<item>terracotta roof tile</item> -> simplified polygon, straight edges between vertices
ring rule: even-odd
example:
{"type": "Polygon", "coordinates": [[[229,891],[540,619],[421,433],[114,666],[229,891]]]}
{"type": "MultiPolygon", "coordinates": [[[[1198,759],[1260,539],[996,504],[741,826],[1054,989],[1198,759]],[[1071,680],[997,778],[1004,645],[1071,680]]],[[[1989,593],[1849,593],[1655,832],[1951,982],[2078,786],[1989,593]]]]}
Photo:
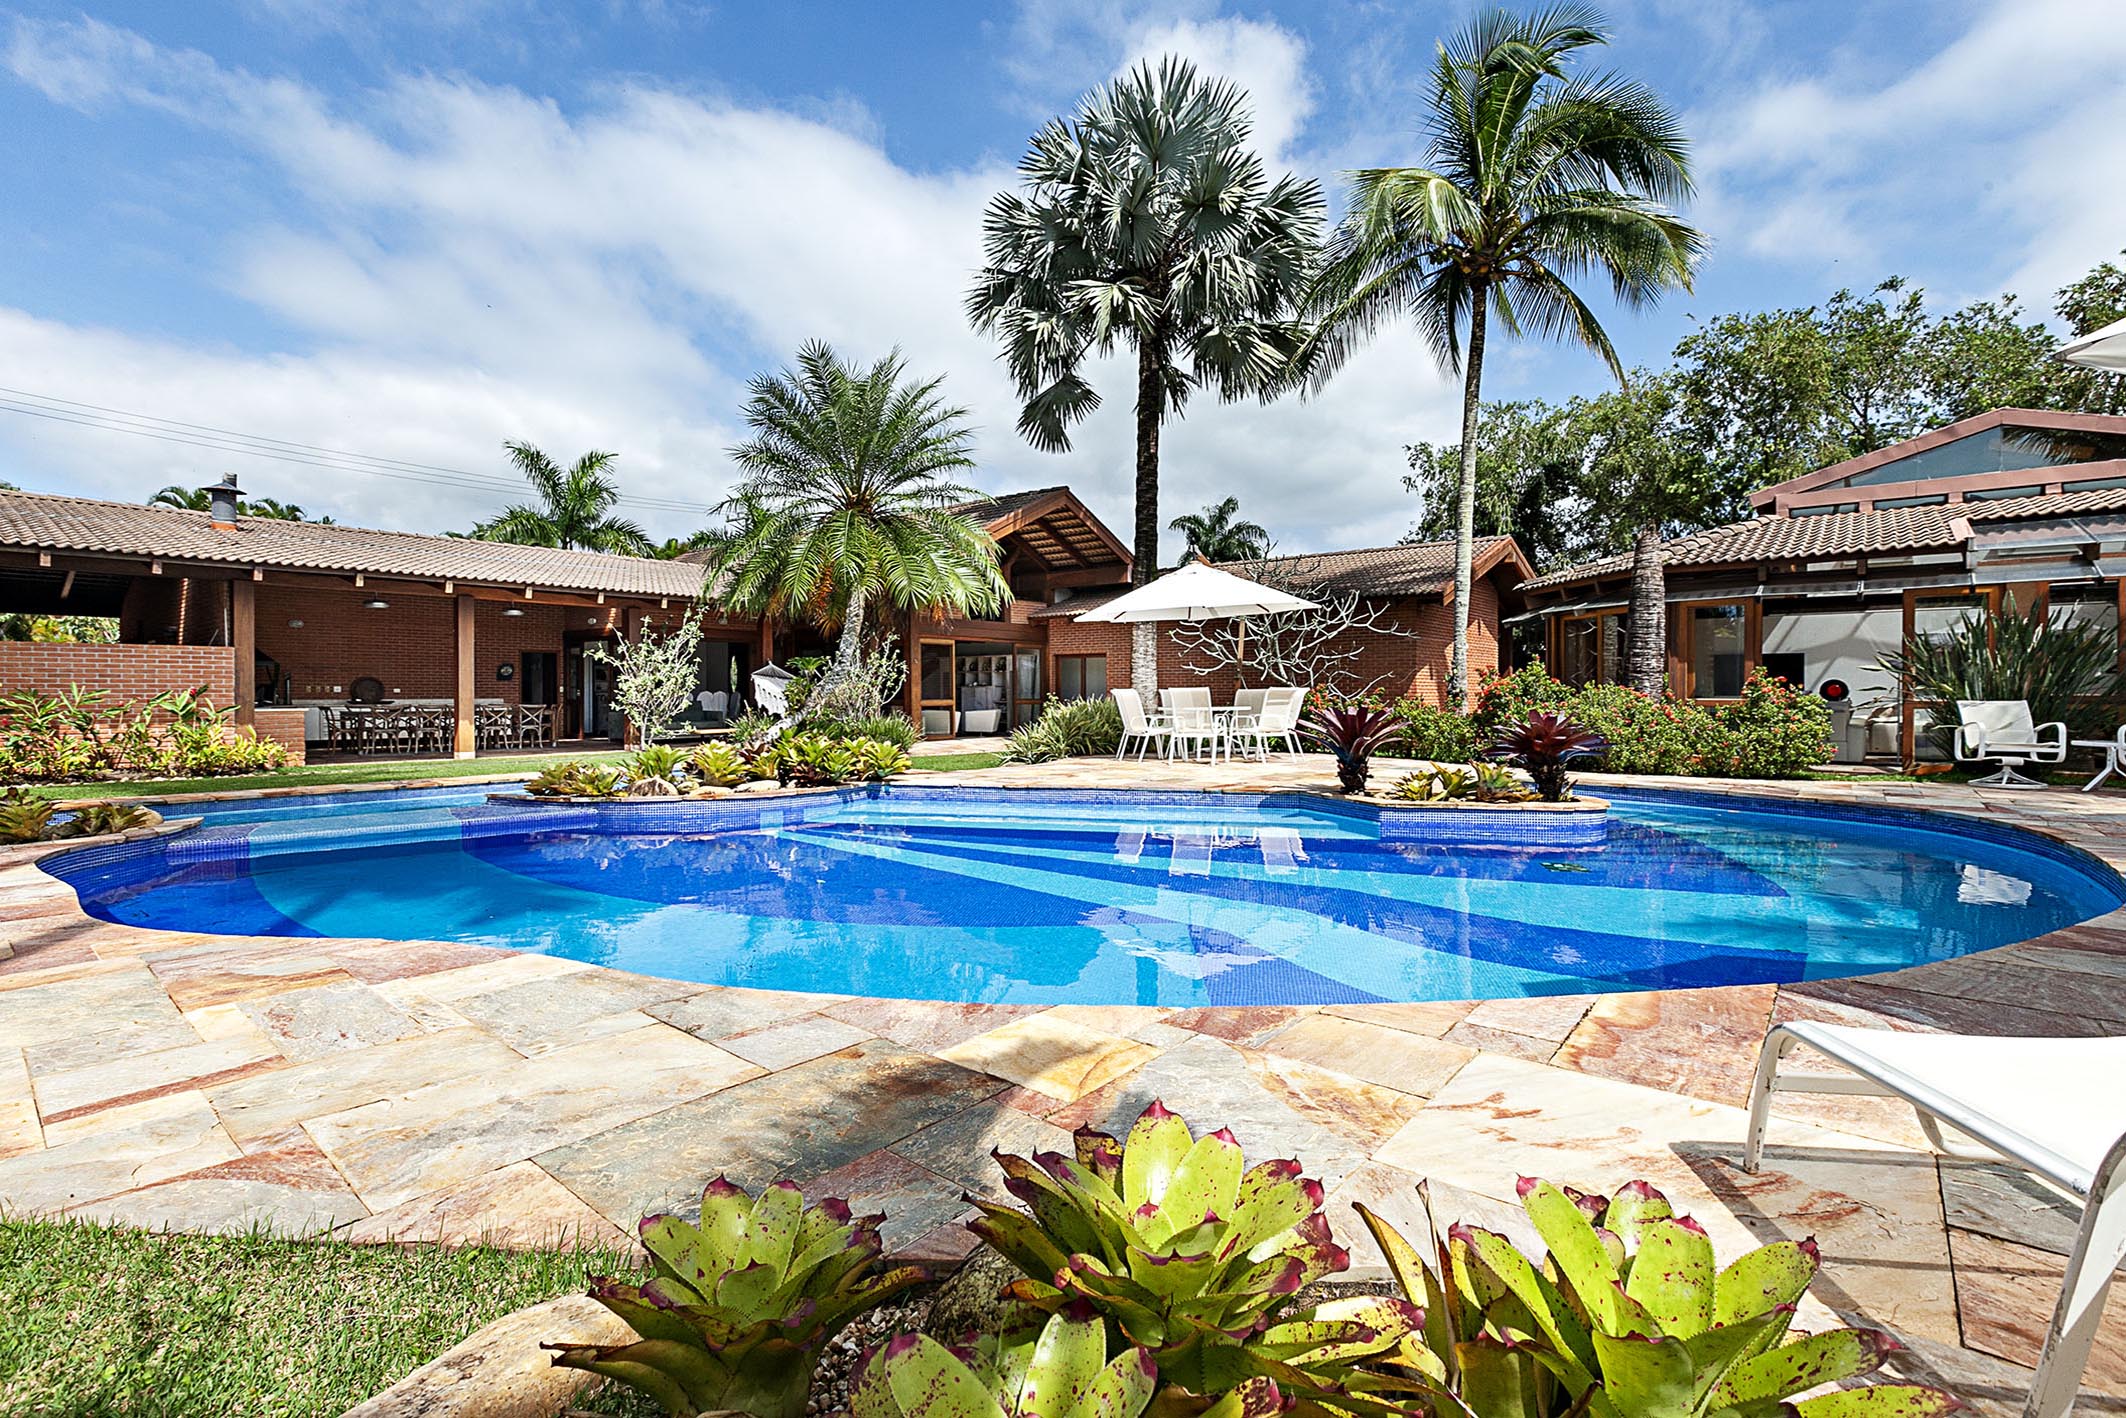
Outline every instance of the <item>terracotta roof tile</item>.
{"type": "MultiPolygon", "coordinates": [[[[1967,536],[1957,523],[1978,524],[2061,517],[2126,508],[2126,488],[2104,489],[1862,512],[1766,517],[1729,524],[1669,540],[1664,545],[1664,566],[1713,565],[1830,558],[1876,553],[1901,553],[1963,546],[1967,536]]],[[[1520,584],[1523,592],[1549,589],[1627,572],[1633,558],[1627,553],[1547,573],[1520,584]]]]}
{"type": "Polygon", "coordinates": [[[702,588],[703,568],[691,563],[342,526],[240,516],[233,531],[216,529],[204,512],[14,491],[0,491],[0,546],[275,569],[365,574],[658,597],[694,597],[702,588]]]}

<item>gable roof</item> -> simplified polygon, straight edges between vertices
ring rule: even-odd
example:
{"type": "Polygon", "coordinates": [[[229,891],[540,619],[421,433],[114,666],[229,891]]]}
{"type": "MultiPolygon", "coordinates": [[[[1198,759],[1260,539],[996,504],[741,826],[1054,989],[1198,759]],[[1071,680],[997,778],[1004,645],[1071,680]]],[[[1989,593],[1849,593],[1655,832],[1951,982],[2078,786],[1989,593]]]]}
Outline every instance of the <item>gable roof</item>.
{"type": "MultiPolygon", "coordinates": [[[[1861,512],[1762,517],[1697,532],[1663,542],[1663,560],[1666,567],[1717,566],[1957,549],[1969,542],[1974,526],[2126,510],[2126,487],[1861,512]]],[[[1630,572],[1632,555],[1625,553],[1533,577],[1519,586],[1522,592],[1542,591],[1630,572]]]]}
{"type": "Polygon", "coordinates": [[[215,527],[206,512],[16,491],[0,491],[0,547],[160,560],[201,565],[463,581],[476,584],[660,597],[695,597],[703,587],[703,568],[694,563],[239,515],[233,530],[215,527]]]}
{"type": "MultiPolygon", "coordinates": [[[[1992,410],[1936,428],[1906,440],[1814,470],[1750,493],[1750,503],[1759,512],[1769,511],[1787,498],[1838,484],[1861,473],[1899,462],[1977,433],[2005,426],[2072,432],[2126,435],[2126,416],[2066,411],[2005,408],[1992,410]]],[[[2092,469],[2076,468],[2076,476],[2086,476],[2092,469]]],[[[2055,476],[2066,469],[2053,468],[2055,476]]]]}

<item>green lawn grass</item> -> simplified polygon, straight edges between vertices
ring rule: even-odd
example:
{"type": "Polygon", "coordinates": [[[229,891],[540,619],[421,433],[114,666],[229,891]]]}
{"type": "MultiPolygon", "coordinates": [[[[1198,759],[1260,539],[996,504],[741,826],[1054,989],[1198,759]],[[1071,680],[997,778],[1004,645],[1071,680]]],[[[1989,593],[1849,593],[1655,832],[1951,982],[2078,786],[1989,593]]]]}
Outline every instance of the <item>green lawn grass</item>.
{"type": "Polygon", "coordinates": [[[1002,764],[1002,757],[999,753],[978,752],[962,754],[917,757],[913,761],[913,772],[938,772],[976,770],[993,768],[1002,764]]]}
{"type": "MultiPolygon", "coordinates": [[[[615,1253],[384,1246],[248,1237],[217,1238],[124,1231],[81,1222],[0,1219],[0,1414],[207,1418],[211,1415],[329,1418],[386,1387],[481,1326],[525,1305],[584,1289],[587,1274],[624,1271],[627,1261],[615,1253]]],[[[642,1411],[617,1394],[599,1394],[591,1406],[606,1411],[642,1411]]]]}

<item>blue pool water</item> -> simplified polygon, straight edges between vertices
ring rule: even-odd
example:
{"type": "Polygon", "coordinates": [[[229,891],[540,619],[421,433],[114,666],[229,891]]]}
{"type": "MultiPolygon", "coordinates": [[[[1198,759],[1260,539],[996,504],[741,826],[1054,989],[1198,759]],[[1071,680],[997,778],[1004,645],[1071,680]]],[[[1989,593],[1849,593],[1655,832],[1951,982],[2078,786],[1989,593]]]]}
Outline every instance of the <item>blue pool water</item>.
{"type": "Polygon", "coordinates": [[[2012,828],[1905,813],[1728,803],[1669,792],[1617,796],[1606,824],[1522,815],[1488,835],[1464,813],[1400,814],[1421,836],[1405,841],[1363,809],[1296,796],[1024,792],[899,787],[822,797],[589,808],[495,804],[481,787],[214,804],[192,834],[50,859],[95,916],[136,926],[243,934],[436,939],[492,944],[704,983],[959,1001],[1227,1005],[1455,999],[1787,981],[1891,969],[2030,938],[2119,907],[2126,885],[2094,861],[2012,828]]]}

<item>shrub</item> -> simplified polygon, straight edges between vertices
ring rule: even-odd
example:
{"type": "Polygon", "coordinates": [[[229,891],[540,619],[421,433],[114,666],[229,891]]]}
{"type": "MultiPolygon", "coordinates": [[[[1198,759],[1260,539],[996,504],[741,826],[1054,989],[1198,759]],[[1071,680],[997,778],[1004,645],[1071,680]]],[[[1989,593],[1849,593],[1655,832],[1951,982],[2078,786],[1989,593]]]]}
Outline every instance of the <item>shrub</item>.
{"type": "Polygon", "coordinates": [[[1492,747],[1495,756],[1518,759],[1529,773],[1539,796],[1546,802],[1556,802],[1570,796],[1570,781],[1565,770],[1573,758],[1600,754],[1606,748],[1601,738],[1578,724],[1551,712],[1537,711],[1520,724],[1502,730],[1492,747]]]}
{"type": "Polygon", "coordinates": [[[163,820],[160,814],[141,805],[99,802],[83,804],[73,809],[61,829],[61,836],[93,836],[114,834],[158,825],[163,820]]]}
{"type": "Polygon", "coordinates": [[[1623,685],[1591,685],[1580,690],[1560,712],[1604,740],[1603,766],[1611,772],[1664,775],[1695,773],[1706,750],[1713,749],[1714,773],[1726,756],[1715,718],[1708,708],[1691,702],[1649,698],[1623,685]]]}
{"type": "Polygon", "coordinates": [[[1824,761],[1832,754],[1829,705],[1819,697],[1802,691],[1758,669],[1745,683],[1740,701],[1720,708],[1719,717],[1729,736],[1727,747],[1729,759],[1724,771],[1737,777],[1793,777],[1824,761]]]}
{"type": "Polygon", "coordinates": [[[607,765],[570,763],[550,767],[542,771],[525,785],[526,792],[532,796],[568,798],[607,798],[621,796],[625,788],[620,769],[607,765]]]}
{"type": "Polygon", "coordinates": [[[904,749],[912,749],[921,737],[918,725],[904,713],[890,712],[844,720],[820,726],[818,730],[846,740],[870,739],[892,744],[904,749]]]}
{"type": "Polygon", "coordinates": [[[679,780],[682,756],[679,750],[669,745],[653,744],[644,747],[627,760],[624,770],[628,780],[627,790],[630,796],[678,796],[682,790],[679,780]]]}
{"type": "Polygon", "coordinates": [[[1478,784],[1474,775],[1469,769],[1442,765],[1431,769],[1406,775],[1391,786],[1388,796],[1400,800],[1418,802],[1439,802],[1475,799],[1478,784]]]}
{"type": "Polygon", "coordinates": [[[11,794],[0,800],[0,844],[26,844],[48,840],[53,834],[56,805],[48,800],[28,798],[17,794],[11,794]]]}
{"type": "Polygon", "coordinates": [[[119,700],[104,692],[69,686],[57,692],[20,691],[0,698],[0,778],[9,781],[51,781],[168,776],[202,776],[269,771],[286,765],[286,753],[279,745],[258,739],[251,730],[232,728],[233,710],[215,708],[200,691],[163,693],[144,700],[119,700]]]}
{"type": "Polygon", "coordinates": [[[803,786],[830,786],[846,783],[858,775],[857,757],[848,744],[815,735],[799,734],[785,739],[780,752],[780,763],[787,781],[803,786]]]}
{"type": "Polygon", "coordinates": [[[904,746],[890,742],[872,739],[853,739],[847,743],[854,757],[858,776],[866,780],[883,782],[909,770],[913,765],[913,759],[904,746]]]}
{"type": "Polygon", "coordinates": [[[1488,740],[1506,725],[1524,722],[1530,713],[1542,710],[1561,710],[1570,707],[1576,692],[1573,688],[1552,677],[1542,664],[1533,662],[1505,676],[1486,675],[1479,689],[1471,716],[1478,736],[1488,740]]]}
{"type": "Polygon", "coordinates": [[[1398,756],[1448,763],[1464,763],[1477,752],[1478,732],[1472,719],[1455,711],[1435,706],[1423,700],[1405,697],[1385,705],[1396,718],[1399,733],[1387,750],[1398,756]]]}
{"type": "Polygon", "coordinates": [[[1032,723],[1014,731],[1003,753],[1002,761],[1014,763],[1038,763],[1070,757],[1113,754],[1119,745],[1122,731],[1120,712],[1110,697],[1065,701],[1051,696],[1045,703],[1041,715],[1032,723]]]}
{"type": "Polygon", "coordinates": [[[735,1410],[763,1418],[803,1418],[812,1375],[824,1350],[850,1321],[927,1276],[914,1266],[877,1273],[880,1216],[853,1218],[846,1203],[832,1197],[806,1209],[796,1184],[785,1180],[765,1189],[757,1200],[719,1176],[703,1193],[699,1226],[672,1215],[644,1218],[639,1231],[655,1275],[642,1285],[595,1277],[590,1294],[637,1331],[638,1341],[614,1345],[556,1345],[555,1364],[615,1379],[652,1396],[676,1416],[735,1410]]]}
{"type": "Polygon", "coordinates": [[[1800,1418],[1858,1418],[1868,1414],[1936,1418],[1962,1406],[1941,1390],[1912,1385],[1883,1385],[1796,1396],[1875,1371],[1900,1345],[1880,1330],[1838,1329],[1788,1340],[1795,1309],[1820,1267],[1814,1242],[1775,1241],[1720,1268],[1702,1225],[1676,1214],[1664,1196],[1644,1182],[1631,1182],[1607,1199],[1524,1178],[1519,1186],[1524,1209],[1548,1251],[1539,1266],[1503,1235],[1463,1224],[1434,1239],[1431,1261],[1362,1204],[1353,1204],[1379,1244],[1400,1289],[1425,1315],[1424,1344],[1405,1344],[1391,1359],[1419,1390],[1444,1399],[1425,1408],[1486,1418],[1550,1418],[1589,1413],[1626,1418],[1717,1418],[1785,1414],[1800,1418]]]}
{"type": "Polygon", "coordinates": [[[1367,784],[1372,756],[1399,733],[1399,723],[1391,711],[1361,705],[1321,709],[1301,725],[1301,730],[1319,741],[1336,758],[1340,791],[1348,794],[1364,792],[1367,784]]]}

